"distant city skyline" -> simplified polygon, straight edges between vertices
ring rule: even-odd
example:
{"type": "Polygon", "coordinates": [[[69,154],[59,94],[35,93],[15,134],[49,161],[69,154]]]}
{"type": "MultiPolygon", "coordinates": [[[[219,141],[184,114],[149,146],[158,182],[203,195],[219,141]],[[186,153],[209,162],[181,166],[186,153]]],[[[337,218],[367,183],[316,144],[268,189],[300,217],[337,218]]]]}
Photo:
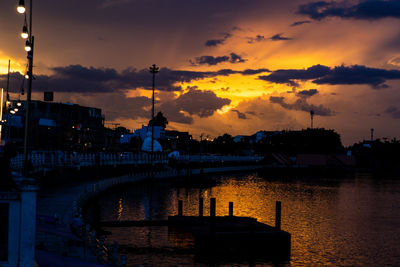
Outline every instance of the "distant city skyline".
{"type": "MultiPolygon", "coordinates": [[[[81,105],[101,108],[109,121],[117,122],[130,129],[140,128],[142,124],[147,124],[151,115],[151,74],[147,69],[154,63],[161,68],[156,77],[156,113],[161,110],[169,122],[168,128],[190,132],[197,140],[202,132],[214,137],[226,133],[233,135],[249,135],[261,130],[305,129],[310,126],[310,110],[314,111],[314,127],[333,129],[341,135],[343,144],[348,145],[370,137],[370,129],[375,128],[374,138],[400,138],[400,37],[400,3],[395,0],[325,1],[288,0],[280,1],[244,0],[220,1],[154,0],[118,0],[58,1],[43,0],[34,2],[35,26],[35,53],[33,91],[33,99],[43,99],[43,91],[54,91],[56,102],[73,102],[81,105]]],[[[12,60],[12,74],[11,91],[18,92],[26,67],[26,54],[23,48],[24,42],[19,35],[23,25],[23,18],[15,12],[18,1],[1,1],[0,6],[0,87],[5,87],[8,59],[12,60]]]]}

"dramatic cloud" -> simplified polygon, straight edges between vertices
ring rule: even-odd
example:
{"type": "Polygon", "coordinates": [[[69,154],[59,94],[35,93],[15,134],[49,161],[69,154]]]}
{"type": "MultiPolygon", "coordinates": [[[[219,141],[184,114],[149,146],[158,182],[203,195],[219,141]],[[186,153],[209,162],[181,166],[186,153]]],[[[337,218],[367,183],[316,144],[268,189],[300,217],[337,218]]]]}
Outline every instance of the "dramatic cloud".
{"type": "Polygon", "coordinates": [[[249,37],[248,39],[248,43],[252,44],[252,43],[264,41],[265,39],[265,37],[261,35],[256,35],[256,37],[249,37]]]}
{"type": "Polygon", "coordinates": [[[398,108],[394,106],[392,106],[388,107],[385,111],[385,113],[389,114],[392,118],[399,119],[400,119],[400,109],[398,109],[398,108]]]}
{"type": "Polygon", "coordinates": [[[333,1],[328,2],[324,1],[314,2],[299,6],[298,13],[306,15],[315,20],[321,20],[330,17],[336,17],[352,19],[356,19],[375,20],[389,17],[400,18],[400,1],[396,0],[363,0],[353,5],[349,5],[347,0],[339,2],[333,1]]]}
{"type": "Polygon", "coordinates": [[[217,110],[221,108],[226,105],[229,105],[231,101],[230,99],[217,97],[215,93],[211,91],[203,91],[192,88],[189,91],[183,94],[176,99],[175,102],[178,107],[192,115],[197,115],[201,117],[208,117],[212,115],[217,110]]]}
{"type": "MultiPolygon", "coordinates": [[[[131,68],[119,72],[114,69],[86,67],[79,65],[71,65],[64,67],[57,67],[52,69],[53,73],[50,75],[36,75],[33,85],[35,91],[77,92],[78,93],[104,93],[121,91],[129,89],[135,89],[139,88],[152,89],[152,78],[151,74],[147,69],[137,70],[131,68]]],[[[268,69],[247,69],[243,71],[239,71],[228,69],[224,69],[209,72],[199,71],[172,70],[168,68],[161,68],[156,77],[156,89],[162,91],[180,91],[181,87],[176,85],[176,83],[183,82],[189,82],[201,79],[219,76],[227,76],[233,74],[251,75],[268,72],[268,69]]],[[[10,88],[20,88],[24,78],[20,73],[11,73],[10,78],[10,88]]],[[[229,58],[229,62],[239,63],[244,59],[232,52],[229,58]]],[[[6,88],[7,75],[4,74],[0,76],[0,87],[6,88]]]]}
{"type": "Polygon", "coordinates": [[[177,98],[171,101],[168,101],[160,105],[160,109],[164,112],[169,120],[181,123],[185,123],[189,124],[193,122],[193,118],[188,115],[196,115],[202,118],[204,118],[212,116],[216,110],[221,109],[222,107],[231,103],[231,99],[217,97],[215,93],[207,90],[205,91],[198,90],[197,87],[191,87],[188,92],[181,95],[177,98]]]}
{"type": "Polygon", "coordinates": [[[324,76],[330,73],[331,69],[328,67],[321,65],[315,65],[304,70],[289,69],[285,70],[279,70],[273,71],[270,75],[266,76],[259,76],[260,79],[271,82],[276,83],[287,84],[291,86],[299,86],[295,80],[310,80],[319,78],[324,76]]]}
{"type": "Polygon", "coordinates": [[[211,47],[213,46],[217,46],[225,43],[225,41],[231,37],[233,36],[229,33],[223,33],[224,36],[222,38],[218,39],[214,39],[208,40],[205,42],[205,46],[211,47]]]}
{"type": "Polygon", "coordinates": [[[288,103],[286,102],[284,97],[280,97],[272,96],[270,98],[270,102],[273,103],[278,104],[284,108],[290,110],[298,110],[306,112],[311,112],[309,111],[313,110],[315,115],[326,116],[333,116],[334,112],[328,108],[325,107],[321,105],[315,106],[317,105],[309,104],[306,99],[307,98],[301,98],[297,99],[294,103],[288,103]]]}
{"type": "Polygon", "coordinates": [[[238,110],[237,110],[234,109],[230,111],[237,113],[238,118],[241,119],[247,119],[246,114],[241,112],[238,110]]]}
{"type": "Polygon", "coordinates": [[[246,59],[244,59],[240,56],[234,53],[232,53],[228,56],[216,56],[218,57],[210,56],[204,56],[196,57],[194,61],[189,61],[194,65],[205,65],[203,64],[212,65],[216,65],[220,63],[226,62],[233,63],[242,63],[248,60],[246,59]]]}
{"type": "Polygon", "coordinates": [[[305,20],[301,21],[297,21],[291,24],[290,26],[292,27],[299,26],[305,24],[311,23],[311,21],[309,20],[305,20]]]}
{"type": "Polygon", "coordinates": [[[304,90],[297,92],[297,96],[302,97],[303,97],[307,98],[312,96],[316,94],[318,94],[318,90],[316,89],[311,89],[307,90],[304,90]]]}
{"type": "Polygon", "coordinates": [[[325,84],[336,85],[340,84],[344,85],[361,84],[367,84],[376,89],[380,89],[388,86],[383,83],[387,80],[396,79],[400,79],[400,71],[396,70],[389,70],[373,68],[370,68],[363,66],[356,65],[347,67],[348,66],[339,66],[332,68],[321,65],[315,65],[309,68],[301,70],[290,69],[273,71],[269,76],[259,76],[260,79],[271,82],[278,83],[287,84],[291,86],[298,86],[297,80],[312,80],[313,83],[320,84],[325,84]]]}
{"type": "Polygon", "coordinates": [[[269,38],[273,41],[279,41],[292,40],[292,38],[282,36],[282,34],[276,34],[271,37],[269,38]]]}
{"type": "Polygon", "coordinates": [[[241,74],[246,75],[251,75],[267,72],[271,72],[270,70],[265,68],[260,68],[262,69],[247,69],[241,72],[241,74]]]}

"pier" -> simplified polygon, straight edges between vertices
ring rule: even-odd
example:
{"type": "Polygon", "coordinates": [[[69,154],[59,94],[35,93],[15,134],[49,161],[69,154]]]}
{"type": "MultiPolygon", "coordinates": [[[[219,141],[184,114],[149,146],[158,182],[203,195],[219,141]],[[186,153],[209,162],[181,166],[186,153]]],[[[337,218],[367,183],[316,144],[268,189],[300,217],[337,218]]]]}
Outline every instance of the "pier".
{"type": "Polygon", "coordinates": [[[183,216],[183,203],[180,199],[178,202],[178,214],[171,216],[166,220],[117,221],[108,221],[100,222],[100,226],[105,227],[136,227],[159,226],[168,226],[168,233],[188,233],[193,237],[195,255],[200,258],[219,260],[225,260],[243,258],[261,259],[285,261],[290,259],[291,245],[291,234],[281,229],[281,202],[276,201],[275,220],[275,227],[259,222],[254,218],[237,216],[233,216],[233,202],[229,203],[229,216],[216,216],[216,198],[210,198],[210,212],[209,216],[203,216],[203,199],[199,198],[199,212],[198,216],[183,216]]]}

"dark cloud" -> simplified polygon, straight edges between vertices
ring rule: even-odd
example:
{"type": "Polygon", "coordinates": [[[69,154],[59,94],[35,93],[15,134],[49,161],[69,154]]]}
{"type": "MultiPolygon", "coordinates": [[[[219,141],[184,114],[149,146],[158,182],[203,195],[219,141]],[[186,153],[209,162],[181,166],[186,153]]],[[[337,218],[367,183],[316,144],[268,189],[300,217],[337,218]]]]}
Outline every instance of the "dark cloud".
{"type": "Polygon", "coordinates": [[[204,56],[196,57],[194,61],[189,61],[194,65],[205,65],[203,64],[212,65],[216,65],[220,63],[226,62],[233,63],[242,63],[248,60],[246,59],[245,59],[238,55],[234,53],[232,53],[228,56],[216,56],[218,57],[210,56],[204,56]]]}
{"type": "Polygon", "coordinates": [[[227,98],[223,98],[217,97],[215,93],[208,90],[204,91],[198,90],[192,87],[189,91],[183,94],[176,99],[175,102],[178,107],[192,115],[197,115],[201,117],[207,117],[212,116],[215,111],[221,108],[226,105],[230,104],[231,100],[227,98]]]}
{"type": "Polygon", "coordinates": [[[190,61],[193,65],[197,65],[195,64],[201,65],[205,64],[212,65],[216,65],[220,63],[229,61],[229,56],[216,56],[218,57],[210,56],[199,56],[201,57],[196,57],[194,61],[190,61]]]}
{"type": "Polygon", "coordinates": [[[221,108],[226,105],[229,105],[231,101],[230,99],[217,97],[215,93],[211,91],[207,90],[206,91],[198,90],[197,87],[191,87],[188,91],[172,101],[168,101],[161,104],[160,109],[164,112],[165,110],[166,117],[171,121],[189,124],[193,122],[193,118],[188,115],[196,115],[203,118],[208,117],[213,115],[215,111],[221,108]]]}
{"type": "Polygon", "coordinates": [[[270,82],[286,84],[293,86],[298,86],[297,80],[312,80],[313,83],[322,84],[339,85],[366,84],[376,89],[386,88],[388,86],[383,83],[387,80],[396,79],[400,79],[400,71],[396,70],[391,70],[372,68],[358,65],[348,66],[338,66],[331,68],[321,65],[315,65],[307,69],[302,69],[298,70],[294,69],[282,70],[273,71],[269,76],[259,76],[259,78],[270,82]]]}
{"type": "Polygon", "coordinates": [[[363,0],[353,5],[349,5],[347,1],[338,2],[334,1],[329,2],[325,1],[314,2],[299,6],[298,13],[306,15],[315,20],[321,20],[330,17],[336,17],[352,19],[356,19],[375,20],[389,17],[400,18],[400,1],[396,0],[363,0]]]}
{"type": "MultiPolygon", "coordinates": [[[[83,93],[104,93],[122,91],[129,89],[135,89],[139,88],[152,89],[152,77],[148,69],[137,70],[129,68],[119,72],[114,69],[86,67],[79,65],[69,65],[71,66],[53,68],[53,73],[49,75],[36,75],[33,84],[34,91],[76,92],[83,93]]],[[[161,68],[159,72],[156,76],[156,89],[163,91],[178,91],[182,88],[174,84],[181,82],[188,82],[201,79],[234,74],[244,74],[242,75],[256,74],[269,71],[265,69],[247,69],[243,71],[238,71],[230,69],[223,69],[216,71],[205,72],[199,71],[172,70],[168,68],[161,68]]],[[[24,77],[19,73],[11,73],[10,78],[10,85],[11,91],[17,91],[21,86],[24,77]]],[[[233,53],[232,53],[228,60],[237,63],[244,59],[233,53]]],[[[7,75],[0,75],[0,87],[6,88],[7,75]]]]}
{"type": "Polygon", "coordinates": [[[230,110],[233,112],[237,113],[238,118],[241,119],[247,119],[246,114],[241,112],[238,110],[230,110]]]}
{"type": "Polygon", "coordinates": [[[248,39],[248,43],[252,44],[252,43],[264,41],[265,39],[265,37],[261,35],[256,35],[256,37],[249,37],[248,39]]]}
{"type": "Polygon", "coordinates": [[[297,21],[291,24],[290,26],[292,27],[299,26],[305,24],[311,23],[311,21],[309,20],[305,20],[301,21],[297,21]]]}
{"type": "Polygon", "coordinates": [[[206,46],[210,47],[219,45],[224,43],[226,41],[223,39],[210,39],[212,40],[208,40],[205,42],[205,46],[206,46]]]}
{"type": "Polygon", "coordinates": [[[308,103],[306,98],[300,98],[296,100],[296,101],[292,103],[288,103],[286,102],[284,97],[280,97],[272,96],[270,98],[270,102],[273,103],[278,104],[284,108],[290,110],[298,110],[306,112],[311,112],[309,111],[313,110],[315,115],[326,116],[331,116],[335,115],[334,111],[330,110],[330,109],[325,107],[322,105],[316,105],[310,104],[308,103]]]}
{"type": "Polygon", "coordinates": [[[231,53],[230,56],[230,63],[242,63],[246,61],[248,60],[246,59],[244,59],[240,56],[234,53],[231,53]]]}
{"type": "Polygon", "coordinates": [[[241,74],[246,75],[251,75],[267,72],[271,72],[270,70],[263,68],[259,69],[247,69],[241,72],[241,74]]]}
{"type": "Polygon", "coordinates": [[[276,34],[271,37],[269,38],[273,41],[279,41],[292,40],[292,38],[282,36],[282,34],[276,34]]]}
{"type": "Polygon", "coordinates": [[[400,109],[398,109],[398,108],[394,106],[392,106],[388,107],[385,111],[385,113],[389,114],[392,118],[399,119],[400,119],[400,109]]]}
{"type": "MultiPolygon", "coordinates": [[[[223,37],[219,39],[212,39],[208,40],[205,42],[205,46],[211,47],[213,46],[217,46],[225,43],[226,40],[232,37],[232,34],[230,33],[223,33],[223,37]]],[[[236,30],[234,27],[233,30],[236,30]]]]}
{"type": "Polygon", "coordinates": [[[297,96],[303,97],[307,98],[312,96],[316,94],[318,94],[318,90],[316,89],[310,89],[308,90],[304,90],[297,92],[297,96]]]}
{"type": "Polygon", "coordinates": [[[388,87],[383,83],[387,80],[392,79],[400,79],[400,71],[396,70],[389,70],[373,68],[369,68],[364,66],[356,65],[349,67],[343,66],[338,66],[331,70],[329,74],[319,78],[313,81],[314,83],[319,84],[329,84],[333,85],[342,84],[368,84],[377,89],[384,88],[388,87]]]}
{"type": "Polygon", "coordinates": [[[322,65],[315,65],[306,69],[299,70],[295,69],[279,70],[273,71],[270,75],[266,76],[259,76],[260,79],[275,83],[287,84],[291,86],[296,86],[299,84],[294,80],[309,80],[316,79],[328,74],[331,70],[330,68],[322,65]]]}

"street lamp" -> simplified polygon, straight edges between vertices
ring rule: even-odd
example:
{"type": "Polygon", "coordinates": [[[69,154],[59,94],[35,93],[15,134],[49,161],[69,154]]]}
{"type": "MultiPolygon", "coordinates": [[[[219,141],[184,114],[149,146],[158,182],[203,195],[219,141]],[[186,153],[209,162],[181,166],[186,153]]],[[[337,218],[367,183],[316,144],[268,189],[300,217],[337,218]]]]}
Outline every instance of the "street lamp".
{"type": "Polygon", "coordinates": [[[22,14],[25,13],[25,5],[24,0],[20,0],[18,5],[17,8],[18,13],[22,14]]]}
{"type": "MultiPolygon", "coordinates": [[[[32,86],[33,70],[33,61],[34,41],[34,37],[32,34],[32,0],[30,0],[29,9],[29,24],[27,22],[25,13],[25,19],[23,29],[21,36],[22,38],[27,39],[25,43],[25,50],[27,53],[27,58],[29,63],[27,75],[28,81],[27,96],[25,108],[26,113],[25,120],[24,146],[24,175],[27,175],[28,159],[28,139],[30,116],[30,107],[32,86]],[[27,29],[29,25],[29,30],[27,29]]],[[[23,14],[26,12],[25,4],[25,0],[19,0],[19,5],[18,3],[17,9],[18,13],[23,14]]]]}
{"type": "Polygon", "coordinates": [[[26,52],[30,52],[32,49],[30,42],[27,40],[25,44],[25,50],[26,52]]]}
{"type": "Polygon", "coordinates": [[[21,33],[21,37],[24,39],[27,39],[29,37],[27,29],[27,27],[28,26],[24,25],[21,33]]]}

